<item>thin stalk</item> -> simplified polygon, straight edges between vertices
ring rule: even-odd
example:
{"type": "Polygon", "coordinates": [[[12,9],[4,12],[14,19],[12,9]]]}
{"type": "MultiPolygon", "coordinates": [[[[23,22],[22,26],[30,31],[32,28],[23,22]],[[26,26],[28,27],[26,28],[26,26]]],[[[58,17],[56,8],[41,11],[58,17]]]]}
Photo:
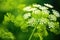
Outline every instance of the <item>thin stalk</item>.
{"type": "Polygon", "coordinates": [[[35,27],[32,32],[28,40],[32,40],[31,39],[36,29],[36,27],[35,27]]]}

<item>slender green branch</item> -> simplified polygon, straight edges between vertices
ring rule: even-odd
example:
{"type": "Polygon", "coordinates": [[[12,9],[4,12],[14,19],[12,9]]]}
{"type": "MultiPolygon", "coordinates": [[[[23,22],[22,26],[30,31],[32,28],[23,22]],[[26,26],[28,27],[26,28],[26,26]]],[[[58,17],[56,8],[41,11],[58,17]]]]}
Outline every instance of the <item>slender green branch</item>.
{"type": "Polygon", "coordinates": [[[31,39],[36,29],[36,27],[35,27],[32,32],[28,40],[32,40],[31,39]]]}
{"type": "Polygon", "coordinates": [[[40,40],[44,40],[43,39],[42,35],[39,35],[40,39],[40,40]]]}

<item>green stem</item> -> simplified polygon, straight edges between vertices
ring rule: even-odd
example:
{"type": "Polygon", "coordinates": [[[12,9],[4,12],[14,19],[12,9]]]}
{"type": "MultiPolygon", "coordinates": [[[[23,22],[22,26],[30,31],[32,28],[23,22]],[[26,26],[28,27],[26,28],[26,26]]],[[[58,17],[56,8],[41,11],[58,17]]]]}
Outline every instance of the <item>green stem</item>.
{"type": "Polygon", "coordinates": [[[43,37],[40,35],[39,34],[40,40],[43,40],[43,37]]]}
{"type": "Polygon", "coordinates": [[[32,37],[36,29],[36,27],[35,27],[32,32],[29,38],[29,40],[31,40],[32,37]]]}

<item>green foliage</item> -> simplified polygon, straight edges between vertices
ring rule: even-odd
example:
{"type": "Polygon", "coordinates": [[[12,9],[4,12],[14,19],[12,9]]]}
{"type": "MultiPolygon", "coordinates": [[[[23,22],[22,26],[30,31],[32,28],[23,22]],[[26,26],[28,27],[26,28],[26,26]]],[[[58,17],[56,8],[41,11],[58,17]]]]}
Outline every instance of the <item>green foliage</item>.
{"type": "Polygon", "coordinates": [[[60,22],[59,23],[58,18],[60,18],[60,16],[59,12],[53,9],[53,8],[54,7],[49,4],[44,4],[45,3],[49,2],[50,3],[51,0],[47,1],[48,0],[36,0],[38,1],[34,0],[0,0],[0,11],[5,12],[5,15],[4,15],[1,13],[0,14],[1,14],[0,17],[1,19],[3,15],[4,16],[4,19],[3,19],[1,24],[0,25],[0,40],[45,40],[44,37],[48,37],[49,36],[49,32],[48,31],[52,32],[57,35],[60,34],[60,24],[59,26],[60,22]],[[33,4],[36,3],[38,3],[43,4],[45,5],[44,6],[37,4],[33,4]],[[49,10],[50,8],[51,10],[52,11],[49,10]]]}
{"type": "Polygon", "coordinates": [[[4,40],[14,40],[15,39],[14,35],[5,28],[1,27],[0,28],[0,38],[2,38],[4,40]]]}
{"type": "Polygon", "coordinates": [[[52,0],[47,1],[49,0],[36,0],[38,1],[34,0],[23,0],[25,1],[21,0],[0,0],[0,10],[5,11],[10,11],[17,8],[23,9],[22,8],[26,6],[24,5],[29,5],[34,3],[38,3],[42,4],[47,3],[52,3],[52,0]]]}
{"type": "Polygon", "coordinates": [[[26,5],[22,3],[25,1],[22,2],[22,0],[16,0],[18,1],[14,0],[1,0],[0,3],[0,11],[9,11],[19,8],[20,9],[24,7],[26,5]]]}
{"type": "MultiPolygon", "coordinates": [[[[29,31],[29,26],[31,28],[31,27],[34,28],[32,29],[32,33],[30,34],[30,37],[28,38],[28,40],[31,40],[32,36],[34,36],[34,37],[39,37],[40,38],[40,40],[43,40],[44,37],[48,36],[49,34],[47,30],[49,30],[51,32],[55,33],[55,34],[60,34],[60,27],[59,27],[60,26],[59,24],[59,21],[57,21],[57,18],[59,18],[60,16],[59,12],[53,9],[52,8],[54,7],[48,4],[45,4],[45,6],[39,5],[39,4],[33,4],[24,8],[23,8],[22,13],[18,13],[18,15],[13,15],[13,13],[7,12],[6,15],[4,15],[4,21],[2,22],[3,25],[8,25],[9,22],[15,23],[14,24],[16,27],[19,27],[22,32],[28,32],[29,31]],[[51,8],[52,12],[51,12],[48,9],[51,8]],[[51,14],[50,14],[51,13],[51,14]]],[[[14,38],[11,32],[6,32],[7,34],[6,34],[7,35],[7,38],[15,39],[14,38]]],[[[4,30],[2,29],[2,30],[0,30],[1,31],[1,35],[4,30]],[[3,31],[2,30],[3,30],[3,31]]],[[[1,36],[1,38],[5,38],[5,36],[3,37],[1,36]]],[[[5,33],[4,34],[5,35],[5,33]]]]}

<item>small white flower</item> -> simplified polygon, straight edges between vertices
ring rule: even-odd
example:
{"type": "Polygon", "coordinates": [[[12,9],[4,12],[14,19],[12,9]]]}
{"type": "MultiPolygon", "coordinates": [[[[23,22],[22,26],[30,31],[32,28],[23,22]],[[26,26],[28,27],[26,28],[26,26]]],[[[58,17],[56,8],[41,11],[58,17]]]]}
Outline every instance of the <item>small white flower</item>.
{"type": "Polygon", "coordinates": [[[39,14],[40,12],[40,10],[36,10],[32,12],[35,14],[39,14]]]}
{"type": "Polygon", "coordinates": [[[57,17],[60,17],[60,15],[58,11],[54,10],[52,10],[54,15],[57,17]]]}
{"type": "Polygon", "coordinates": [[[29,18],[31,15],[31,13],[27,13],[25,14],[24,14],[23,18],[24,16],[24,20],[25,19],[29,18]]]}
{"type": "Polygon", "coordinates": [[[50,12],[47,10],[42,10],[44,13],[43,14],[49,15],[50,12]]]}
{"type": "Polygon", "coordinates": [[[37,7],[37,8],[41,7],[41,5],[37,4],[33,4],[33,7],[37,7]]]}
{"type": "Polygon", "coordinates": [[[37,10],[37,8],[31,8],[32,12],[33,11],[37,10]]]}
{"type": "Polygon", "coordinates": [[[27,7],[26,7],[22,10],[27,11],[31,11],[31,7],[29,6],[27,7]]]}
{"type": "Polygon", "coordinates": [[[33,4],[33,7],[36,7],[43,10],[45,9],[49,9],[46,7],[42,6],[38,4],[33,4]]]}
{"type": "Polygon", "coordinates": [[[48,9],[48,8],[44,6],[40,6],[42,7],[39,7],[39,9],[44,10],[48,9]]]}
{"type": "Polygon", "coordinates": [[[49,28],[54,28],[55,26],[53,22],[48,22],[49,28]]]}
{"type": "Polygon", "coordinates": [[[53,8],[53,6],[49,4],[43,4],[46,6],[50,8],[53,8]]]}
{"type": "Polygon", "coordinates": [[[56,16],[55,16],[51,14],[50,16],[49,14],[49,19],[54,21],[58,20],[56,18],[56,16]]]}
{"type": "Polygon", "coordinates": [[[32,23],[36,20],[33,18],[32,18],[28,21],[28,23],[32,23]]]}
{"type": "Polygon", "coordinates": [[[49,21],[45,18],[41,18],[40,20],[40,24],[45,24],[49,21]]]}

